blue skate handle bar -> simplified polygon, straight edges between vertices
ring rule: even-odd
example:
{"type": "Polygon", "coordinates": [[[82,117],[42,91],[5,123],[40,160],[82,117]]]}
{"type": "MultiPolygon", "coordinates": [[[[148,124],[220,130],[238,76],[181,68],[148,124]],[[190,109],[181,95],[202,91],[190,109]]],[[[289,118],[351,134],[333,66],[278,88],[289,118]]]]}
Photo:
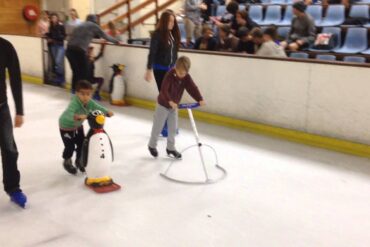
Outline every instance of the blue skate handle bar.
{"type": "Polygon", "coordinates": [[[187,109],[191,108],[190,109],[199,107],[201,105],[198,103],[188,103],[184,104],[179,104],[178,108],[181,109],[187,109]]]}

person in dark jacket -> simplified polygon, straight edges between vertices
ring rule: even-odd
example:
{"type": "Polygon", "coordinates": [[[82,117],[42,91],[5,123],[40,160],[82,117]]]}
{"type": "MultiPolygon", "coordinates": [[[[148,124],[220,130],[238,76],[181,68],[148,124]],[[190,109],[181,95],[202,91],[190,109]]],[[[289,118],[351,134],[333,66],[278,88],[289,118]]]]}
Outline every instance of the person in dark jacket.
{"type": "Polygon", "coordinates": [[[49,31],[46,35],[48,42],[48,46],[50,49],[51,55],[53,62],[53,72],[55,73],[56,77],[54,82],[59,86],[63,86],[65,82],[64,71],[64,52],[65,54],[64,45],[64,40],[66,36],[65,28],[63,24],[61,23],[57,14],[53,13],[50,18],[50,26],[49,31]]]}
{"type": "Polygon", "coordinates": [[[217,41],[215,37],[214,36],[212,28],[208,27],[210,26],[205,25],[202,29],[202,37],[198,38],[195,43],[194,48],[194,49],[199,50],[203,50],[212,51],[216,50],[217,41]]]}
{"type": "Polygon", "coordinates": [[[121,42],[108,35],[102,30],[98,24],[98,19],[96,15],[88,15],[85,22],[81,24],[74,29],[68,42],[66,54],[72,70],[73,75],[72,78],[72,93],[75,93],[75,88],[77,81],[84,80],[88,80],[88,60],[87,51],[92,39],[97,38],[102,38],[108,41],[117,44],[121,42]]]}
{"type": "Polygon", "coordinates": [[[20,67],[18,57],[16,51],[10,42],[0,37],[0,49],[1,53],[0,60],[0,143],[3,173],[3,181],[5,192],[10,196],[12,201],[23,207],[24,207],[27,200],[25,195],[20,188],[20,173],[17,167],[18,153],[17,147],[14,139],[12,123],[9,107],[7,102],[6,77],[6,70],[8,71],[11,89],[15,105],[15,110],[16,114],[14,124],[16,128],[21,127],[23,123],[23,104],[22,85],[20,67]]]}
{"type": "Polygon", "coordinates": [[[161,14],[161,16],[156,28],[151,38],[149,54],[148,53],[147,70],[145,76],[145,80],[149,82],[152,80],[154,72],[154,75],[157,86],[159,92],[160,91],[162,82],[165,75],[174,65],[176,61],[181,38],[179,28],[174,14],[172,10],[167,10],[161,14]]]}
{"type": "Polygon", "coordinates": [[[240,40],[231,33],[231,29],[229,25],[223,24],[225,25],[220,26],[218,30],[219,36],[217,40],[216,50],[218,51],[229,52],[236,52],[238,47],[239,41],[240,40]]]}
{"type": "MultiPolygon", "coordinates": [[[[249,16],[247,12],[248,11],[243,10],[237,12],[235,17],[236,19],[237,26],[235,28],[234,26],[234,30],[238,30],[242,27],[244,27],[248,29],[250,32],[253,28],[258,27],[260,26],[252,20],[249,16]]],[[[236,33],[239,38],[242,38],[238,36],[238,33],[236,33]]],[[[231,28],[233,29],[233,27],[231,28]]]]}
{"type": "Polygon", "coordinates": [[[241,27],[238,31],[238,36],[240,37],[237,49],[237,52],[241,53],[254,54],[255,52],[255,45],[253,41],[251,36],[249,34],[249,30],[245,27],[241,27]]]}

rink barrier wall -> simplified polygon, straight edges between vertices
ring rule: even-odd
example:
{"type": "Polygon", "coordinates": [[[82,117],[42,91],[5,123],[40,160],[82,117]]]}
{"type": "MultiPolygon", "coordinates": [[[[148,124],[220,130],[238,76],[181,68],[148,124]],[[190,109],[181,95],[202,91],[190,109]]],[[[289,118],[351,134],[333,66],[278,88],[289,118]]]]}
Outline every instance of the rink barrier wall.
{"type": "MultiPolygon", "coordinates": [[[[357,65],[351,64],[318,62],[310,60],[285,59],[275,59],[237,54],[209,53],[181,50],[180,55],[188,55],[192,61],[191,73],[208,104],[200,109],[204,114],[212,114],[205,117],[208,121],[226,126],[244,129],[250,129],[260,133],[264,132],[290,140],[295,140],[304,143],[321,147],[330,146],[330,149],[368,157],[370,141],[370,98],[368,94],[370,87],[369,81],[370,75],[369,65],[357,65]],[[313,136],[324,137],[328,139],[313,138],[313,136]],[[339,143],[332,140],[345,141],[339,143]],[[260,126],[269,126],[265,128],[260,126]]],[[[123,46],[107,45],[104,56],[96,64],[96,75],[104,78],[107,83],[110,79],[112,73],[109,66],[114,63],[119,62],[126,65],[127,94],[130,98],[152,102],[156,100],[157,91],[155,83],[147,84],[143,79],[148,50],[142,46],[123,46]]],[[[39,37],[31,37],[5,35],[17,49],[21,64],[22,72],[29,76],[39,78],[43,77],[42,65],[42,43],[39,37]]],[[[66,78],[71,78],[71,71],[66,61],[66,78]]],[[[185,95],[184,102],[191,102],[190,96],[185,95]]],[[[40,79],[32,82],[40,83],[40,79]]],[[[32,81],[29,77],[26,81],[32,81]]]]}
{"type": "MultiPolygon", "coordinates": [[[[201,121],[207,123],[222,126],[255,133],[307,145],[326,149],[352,155],[363,157],[370,158],[370,146],[358,143],[355,143],[343,140],[311,134],[298,131],[271,126],[252,122],[244,120],[227,117],[210,113],[193,110],[193,114],[197,121],[201,121]]],[[[125,99],[128,104],[133,106],[150,110],[154,110],[155,108],[156,102],[130,97],[126,97],[125,99]]],[[[26,75],[22,75],[22,79],[27,82],[39,85],[44,84],[41,78],[26,75]]],[[[188,118],[188,113],[184,110],[179,110],[179,116],[183,118],[188,118]]],[[[107,99],[110,97],[106,92],[102,93],[103,98],[107,99]]]]}

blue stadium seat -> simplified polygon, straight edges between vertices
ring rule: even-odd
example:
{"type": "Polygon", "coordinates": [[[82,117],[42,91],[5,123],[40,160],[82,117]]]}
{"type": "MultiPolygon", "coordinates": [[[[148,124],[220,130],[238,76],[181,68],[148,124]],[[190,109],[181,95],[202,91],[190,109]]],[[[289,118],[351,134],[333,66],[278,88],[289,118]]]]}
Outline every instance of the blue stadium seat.
{"type": "Polygon", "coordinates": [[[366,59],[364,57],[352,56],[345,56],[343,60],[345,62],[349,62],[362,63],[366,63],[366,59]]]}
{"type": "Polygon", "coordinates": [[[315,22],[315,24],[316,26],[322,22],[322,15],[323,9],[321,5],[309,5],[308,7],[307,5],[306,13],[307,13],[312,17],[315,22]]]}
{"type": "Polygon", "coordinates": [[[318,54],[316,57],[317,60],[333,61],[337,60],[336,59],[336,56],[332,55],[328,55],[318,54]]]}
{"type": "Polygon", "coordinates": [[[293,58],[308,59],[308,57],[309,57],[307,53],[301,52],[293,52],[291,53],[290,53],[289,57],[293,58]]]}
{"type": "Polygon", "coordinates": [[[370,55],[370,49],[368,49],[362,52],[361,53],[363,54],[370,55]]]}
{"type": "Polygon", "coordinates": [[[286,0],[270,0],[270,4],[273,4],[282,5],[286,4],[286,0]]]}
{"type": "Polygon", "coordinates": [[[217,15],[218,16],[223,16],[226,12],[226,6],[224,5],[218,5],[217,8],[217,13],[216,11],[217,15]]]}
{"type": "Polygon", "coordinates": [[[289,27],[278,27],[277,32],[278,36],[282,38],[284,39],[282,40],[287,40],[288,38],[289,33],[291,29],[290,25],[289,27]]]}
{"type": "Polygon", "coordinates": [[[181,42],[186,42],[186,35],[185,26],[183,22],[178,22],[178,25],[181,37],[181,42]]]}
{"type": "Polygon", "coordinates": [[[342,47],[338,49],[335,49],[334,52],[339,53],[358,53],[362,52],[366,50],[368,46],[367,32],[367,28],[357,27],[351,27],[353,28],[348,28],[346,36],[345,41],[342,47]]]}
{"type": "Polygon", "coordinates": [[[264,5],[270,4],[270,0],[261,0],[261,3],[264,5]]]}
{"type": "Polygon", "coordinates": [[[248,13],[249,13],[249,17],[254,21],[259,24],[263,19],[263,7],[260,5],[250,5],[248,13]]]}
{"type": "Polygon", "coordinates": [[[287,6],[285,10],[285,13],[282,21],[278,23],[275,24],[278,26],[290,26],[291,24],[291,23],[293,16],[292,10],[292,6],[287,6]]]}
{"type": "Polygon", "coordinates": [[[369,19],[369,6],[367,5],[352,5],[352,6],[349,13],[349,17],[354,18],[362,18],[369,19]]]}
{"type": "MultiPolygon", "coordinates": [[[[331,33],[335,35],[336,35],[337,39],[337,46],[332,49],[333,50],[338,49],[340,48],[342,43],[341,32],[341,28],[339,27],[324,27],[321,33],[331,33]]],[[[308,50],[312,51],[321,52],[327,52],[332,51],[330,50],[328,50],[318,49],[311,48],[308,50]]]]}
{"type": "Polygon", "coordinates": [[[345,20],[345,9],[344,5],[329,5],[327,9],[326,15],[324,19],[323,19],[321,23],[316,24],[316,26],[322,27],[329,26],[337,26],[343,24],[345,20]]]}
{"type": "Polygon", "coordinates": [[[267,8],[264,20],[257,24],[264,25],[269,25],[273,24],[278,23],[281,21],[281,6],[279,5],[269,5],[267,8]]]}
{"type": "Polygon", "coordinates": [[[364,4],[370,4],[370,0],[361,0],[357,1],[357,3],[364,4]]]}

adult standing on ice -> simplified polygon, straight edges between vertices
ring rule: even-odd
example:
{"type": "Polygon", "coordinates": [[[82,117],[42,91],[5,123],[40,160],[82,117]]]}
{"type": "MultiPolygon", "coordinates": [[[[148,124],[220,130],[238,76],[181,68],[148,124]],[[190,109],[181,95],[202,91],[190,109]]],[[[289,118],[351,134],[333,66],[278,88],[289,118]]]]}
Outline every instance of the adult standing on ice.
{"type": "Polygon", "coordinates": [[[15,104],[16,111],[15,122],[15,127],[21,127],[23,123],[23,104],[22,85],[20,67],[18,57],[16,51],[10,42],[0,37],[0,49],[1,53],[0,60],[0,143],[3,172],[3,180],[5,192],[10,196],[11,200],[23,208],[27,200],[26,196],[20,188],[20,173],[17,167],[18,152],[16,144],[14,139],[12,122],[9,107],[7,102],[6,85],[6,70],[8,71],[11,89],[15,104]]]}
{"type": "MultiPolygon", "coordinates": [[[[150,47],[147,64],[147,69],[145,75],[145,80],[149,82],[152,81],[154,75],[158,90],[160,92],[162,83],[165,76],[168,71],[174,67],[176,61],[178,56],[178,52],[180,45],[181,38],[179,29],[174,12],[171,10],[167,10],[161,14],[160,19],[157,25],[156,29],[152,35],[151,40],[150,47]]],[[[167,121],[161,133],[163,137],[168,137],[167,121]]]]}

